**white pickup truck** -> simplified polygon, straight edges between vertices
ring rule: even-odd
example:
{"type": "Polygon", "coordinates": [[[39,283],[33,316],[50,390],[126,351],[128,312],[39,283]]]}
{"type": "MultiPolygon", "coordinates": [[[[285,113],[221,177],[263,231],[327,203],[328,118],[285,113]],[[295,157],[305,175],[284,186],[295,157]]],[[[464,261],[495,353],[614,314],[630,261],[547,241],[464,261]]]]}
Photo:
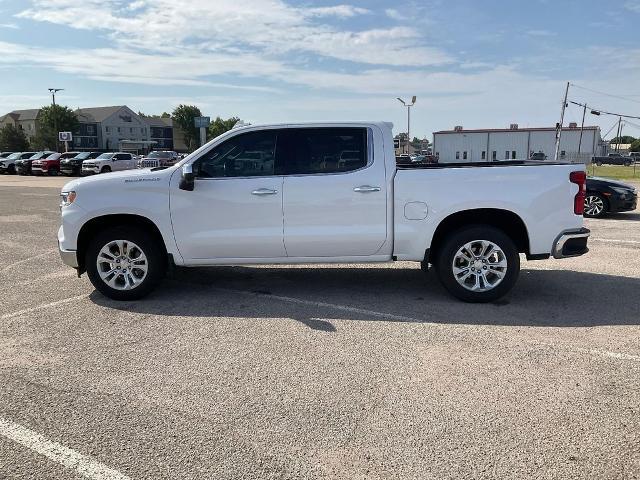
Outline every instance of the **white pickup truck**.
{"type": "Polygon", "coordinates": [[[218,265],[312,263],[353,263],[407,261],[421,262],[424,269],[433,266],[446,289],[462,301],[489,302],[506,294],[515,284],[520,268],[520,253],[531,259],[561,258],[586,254],[589,231],[582,226],[586,177],[583,165],[530,162],[396,165],[391,123],[317,123],[241,127],[221,135],[174,166],[126,171],[74,180],[63,186],[61,205],[62,224],[57,235],[63,262],[87,274],[96,289],[111,298],[121,300],[139,299],[158,285],[170,266],[196,267],[218,265]]]}

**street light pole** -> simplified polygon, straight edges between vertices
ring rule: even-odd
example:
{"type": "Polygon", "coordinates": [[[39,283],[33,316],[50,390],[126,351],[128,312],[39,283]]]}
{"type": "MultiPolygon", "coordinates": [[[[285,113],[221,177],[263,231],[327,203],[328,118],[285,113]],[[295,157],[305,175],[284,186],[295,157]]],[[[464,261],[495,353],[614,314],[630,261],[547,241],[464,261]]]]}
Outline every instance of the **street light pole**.
{"type": "Polygon", "coordinates": [[[556,130],[556,143],[555,148],[554,161],[558,160],[559,151],[563,125],[565,112],[567,104],[568,94],[570,83],[571,82],[567,82],[564,99],[562,104],[561,117],[560,122],[556,130]]]}
{"type": "Polygon", "coordinates": [[[583,113],[581,127],[579,141],[578,154],[582,153],[581,152],[581,144],[583,136],[583,132],[585,119],[587,106],[585,102],[585,104],[583,108],[583,113]]]}
{"type": "Polygon", "coordinates": [[[56,151],[59,150],[58,130],[57,119],[56,105],[55,98],[55,94],[60,91],[62,91],[65,89],[55,88],[50,88],[48,89],[52,96],[52,101],[54,121],[55,139],[56,151]]]}
{"type": "Polygon", "coordinates": [[[410,153],[410,111],[411,107],[415,105],[417,98],[416,96],[413,96],[411,102],[412,103],[407,103],[402,99],[398,97],[397,98],[398,101],[402,103],[406,108],[407,106],[407,152],[405,153],[410,153]]]}

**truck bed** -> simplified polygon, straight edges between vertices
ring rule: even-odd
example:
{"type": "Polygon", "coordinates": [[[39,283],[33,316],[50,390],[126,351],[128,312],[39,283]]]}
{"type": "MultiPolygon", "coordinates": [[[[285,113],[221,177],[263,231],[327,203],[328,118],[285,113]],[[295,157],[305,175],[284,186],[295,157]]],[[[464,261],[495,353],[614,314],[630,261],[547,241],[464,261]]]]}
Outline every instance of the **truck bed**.
{"type": "Polygon", "coordinates": [[[397,164],[397,170],[431,169],[456,168],[464,168],[473,167],[477,168],[484,167],[497,167],[520,166],[540,166],[563,165],[570,165],[570,163],[564,162],[555,162],[528,160],[524,161],[516,160],[504,161],[476,162],[435,163],[429,163],[423,164],[419,163],[409,164],[397,164]]]}

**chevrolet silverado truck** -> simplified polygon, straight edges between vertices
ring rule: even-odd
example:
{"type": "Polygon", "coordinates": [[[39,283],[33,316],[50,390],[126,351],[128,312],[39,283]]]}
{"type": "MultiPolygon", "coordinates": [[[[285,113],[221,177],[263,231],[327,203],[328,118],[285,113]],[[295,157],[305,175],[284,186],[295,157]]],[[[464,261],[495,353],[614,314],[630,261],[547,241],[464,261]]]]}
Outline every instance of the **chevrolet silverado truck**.
{"type": "Polygon", "coordinates": [[[143,297],[161,282],[168,268],[222,265],[356,263],[407,261],[420,262],[424,271],[433,266],[443,286],[457,298],[473,303],[497,300],[512,289],[520,271],[520,253],[530,260],[579,256],[587,252],[588,231],[583,225],[586,174],[583,165],[518,161],[471,163],[396,165],[391,123],[314,123],[239,127],[219,136],[174,166],[123,171],[74,180],[64,186],[61,193],[62,224],[57,234],[62,262],[87,275],[97,290],[115,300],[131,300],[143,297]]]}

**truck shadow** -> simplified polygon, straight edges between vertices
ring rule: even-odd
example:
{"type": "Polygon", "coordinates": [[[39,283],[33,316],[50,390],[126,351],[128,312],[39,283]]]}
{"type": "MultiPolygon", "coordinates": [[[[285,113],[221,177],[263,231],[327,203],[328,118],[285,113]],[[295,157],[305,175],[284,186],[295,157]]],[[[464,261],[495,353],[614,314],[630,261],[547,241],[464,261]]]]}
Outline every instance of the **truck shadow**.
{"type": "Polygon", "coordinates": [[[630,212],[622,212],[620,213],[612,213],[605,216],[600,220],[613,220],[634,221],[640,221],[640,213],[630,212]]]}
{"type": "Polygon", "coordinates": [[[640,325],[638,312],[637,295],[640,290],[640,279],[561,270],[523,270],[515,288],[506,298],[491,304],[465,304],[449,296],[432,272],[426,275],[416,268],[405,269],[364,266],[360,268],[313,267],[303,266],[295,268],[220,267],[191,269],[180,269],[150,296],[138,302],[115,302],[94,291],[89,298],[97,304],[117,310],[170,317],[234,318],[253,318],[257,320],[294,319],[315,330],[331,332],[337,329],[331,320],[394,321],[423,323],[516,326],[579,327],[626,325],[640,325]]]}

